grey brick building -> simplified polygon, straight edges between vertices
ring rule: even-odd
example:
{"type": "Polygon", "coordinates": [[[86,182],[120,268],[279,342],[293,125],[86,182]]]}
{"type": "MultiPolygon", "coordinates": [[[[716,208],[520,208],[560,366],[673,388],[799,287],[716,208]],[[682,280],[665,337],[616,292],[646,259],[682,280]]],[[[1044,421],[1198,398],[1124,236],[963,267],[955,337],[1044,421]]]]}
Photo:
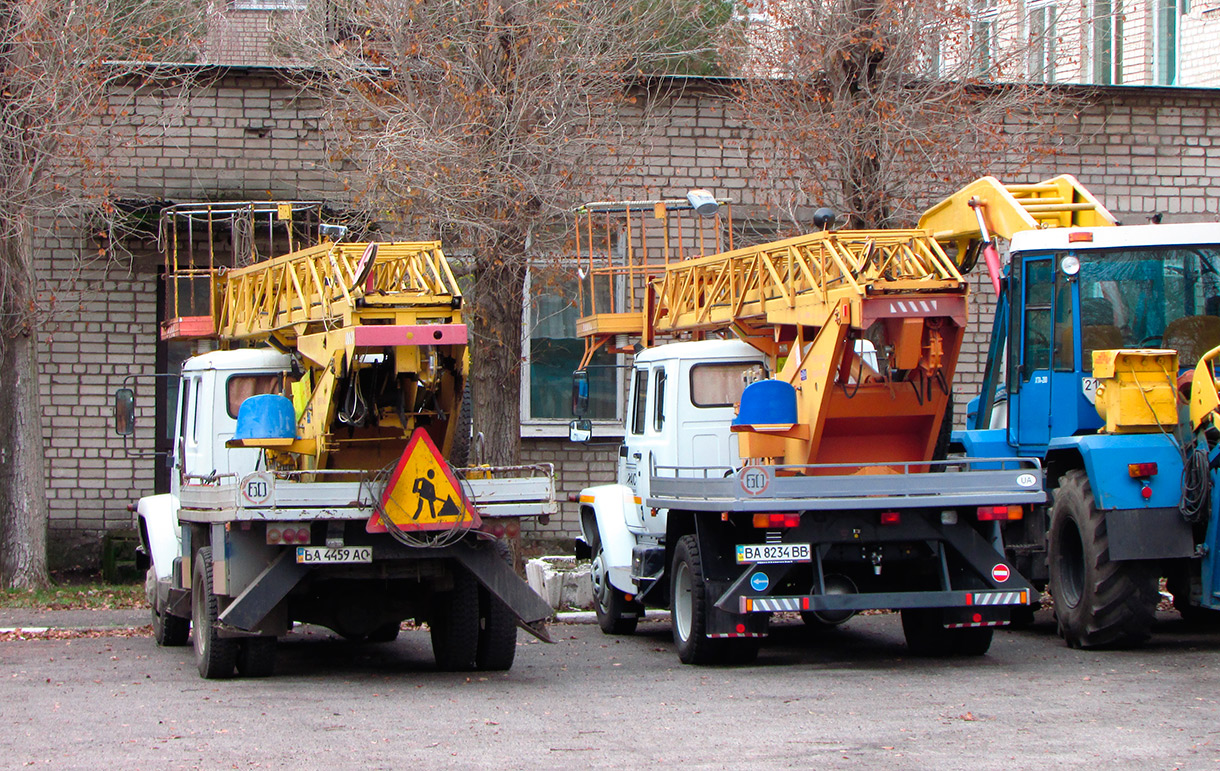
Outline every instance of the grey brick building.
{"type": "MultiPolygon", "coordinates": [[[[158,461],[149,457],[128,457],[122,440],[111,432],[111,395],[127,376],[172,371],[176,355],[159,342],[158,325],[166,298],[153,241],[128,241],[115,259],[98,259],[98,240],[91,230],[61,222],[41,229],[36,244],[42,291],[54,301],[54,316],[42,332],[42,391],[53,564],[94,563],[102,531],[131,526],[126,504],[157,487],[158,461]]],[[[341,207],[346,202],[340,176],[328,163],[318,131],[318,108],[274,68],[216,67],[200,70],[207,84],[184,100],[176,90],[149,88],[115,97],[135,107],[110,133],[119,181],[116,196],[145,204],[228,199],[319,199],[341,207]]],[[[1060,129],[1083,138],[1078,152],[1049,161],[1045,174],[1075,173],[1120,219],[1135,223],[1158,211],[1169,221],[1220,220],[1220,90],[1106,87],[1093,91],[1094,104],[1060,129]]],[[[666,94],[668,119],[658,124],[611,195],[679,196],[696,186],[733,199],[741,212],[760,202],[749,176],[751,133],[727,108],[724,82],[683,80],[666,94]]],[[[600,428],[605,444],[587,449],[568,444],[562,419],[530,419],[528,405],[522,431],[525,460],[555,462],[563,495],[614,477],[614,436],[600,428]]],[[[959,390],[969,394],[981,379],[987,327],[978,323],[966,343],[959,369],[959,390]]],[[[144,386],[135,449],[146,452],[160,446],[154,388],[144,386]]],[[[570,539],[576,532],[574,506],[568,504],[563,515],[526,531],[531,539],[570,539]]],[[[990,288],[974,293],[973,318],[990,318],[990,288]]],[[[987,160],[980,158],[978,173],[988,173],[987,160]]]]}

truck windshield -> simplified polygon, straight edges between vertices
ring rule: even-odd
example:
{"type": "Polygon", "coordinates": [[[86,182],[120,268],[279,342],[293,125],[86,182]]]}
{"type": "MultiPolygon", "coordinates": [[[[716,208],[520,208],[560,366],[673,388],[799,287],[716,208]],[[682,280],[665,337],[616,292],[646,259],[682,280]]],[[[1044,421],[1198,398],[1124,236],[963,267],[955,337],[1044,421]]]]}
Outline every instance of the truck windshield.
{"type": "Polygon", "coordinates": [[[1091,370],[1091,350],[1107,348],[1170,348],[1178,351],[1181,367],[1193,367],[1201,355],[1220,343],[1220,246],[1209,245],[1077,252],[1081,265],[1079,273],[1081,338],[1085,370],[1091,370]]]}

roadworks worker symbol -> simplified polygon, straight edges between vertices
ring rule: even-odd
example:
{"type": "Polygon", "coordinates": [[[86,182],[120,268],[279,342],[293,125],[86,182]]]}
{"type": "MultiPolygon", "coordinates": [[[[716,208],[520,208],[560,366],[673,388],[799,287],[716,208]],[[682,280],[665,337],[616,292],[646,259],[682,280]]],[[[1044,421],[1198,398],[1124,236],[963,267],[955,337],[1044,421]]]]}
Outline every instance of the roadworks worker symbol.
{"type": "Polygon", "coordinates": [[[461,487],[429,436],[423,429],[416,429],[387,484],[381,500],[382,512],[374,514],[367,523],[366,531],[371,533],[388,532],[382,517],[387,517],[401,530],[440,530],[458,527],[477,527],[481,524],[477,512],[461,491],[461,487]]]}

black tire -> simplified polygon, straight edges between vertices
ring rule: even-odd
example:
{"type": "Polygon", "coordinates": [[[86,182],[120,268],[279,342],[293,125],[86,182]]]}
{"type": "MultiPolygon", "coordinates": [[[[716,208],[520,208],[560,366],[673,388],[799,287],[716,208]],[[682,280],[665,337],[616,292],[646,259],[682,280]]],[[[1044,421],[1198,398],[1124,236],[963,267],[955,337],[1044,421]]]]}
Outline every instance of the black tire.
{"type": "MultiPolygon", "coordinates": [[[[485,587],[478,586],[479,606],[479,627],[476,660],[476,669],[483,671],[505,671],[511,668],[515,658],[517,638],[516,616],[503,601],[496,597],[485,587]]],[[[511,554],[507,541],[499,540],[493,544],[498,556],[506,563],[511,563],[511,554]]]]}
{"type": "Polygon", "coordinates": [[[454,586],[452,590],[437,595],[430,621],[431,639],[437,668],[443,671],[472,671],[476,666],[480,626],[478,584],[472,575],[462,567],[455,566],[454,586]]]}
{"type": "Polygon", "coordinates": [[[988,651],[993,639],[993,627],[972,627],[949,629],[944,626],[944,615],[941,609],[916,608],[901,610],[902,625],[907,645],[913,655],[925,657],[968,656],[982,656],[988,651]]]}
{"type": "Polygon", "coordinates": [[[590,571],[596,617],[603,633],[610,635],[631,635],[636,631],[639,619],[644,615],[645,610],[642,603],[627,600],[624,594],[610,583],[604,550],[599,540],[596,549],[590,571]]]}
{"type": "Polygon", "coordinates": [[[148,571],[148,580],[152,582],[152,589],[150,602],[153,634],[155,640],[158,645],[164,647],[178,647],[186,645],[188,641],[191,623],[190,619],[175,616],[166,612],[160,605],[157,599],[156,588],[156,580],[154,568],[150,567],[148,571]]]}
{"type": "Polygon", "coordinates": [[[671,575],[671,615],[673,635],[679,658],[685,664],[705,665],[716,664],[746,664],[757,658],[760,644],[759,638],[710,638],[706,636],[708,610],[704,585],[704,573],[697,539],[693,534],[680,537],[675,547],[671,575]]]}
{"type": "Polygon", "coordinates": [[[1149,564],[1136,561],[1110,561],[1107,529],[1104,515],[1096,511],[1091,486],[1084,471],[1077,469],[1065,474],[1054,494],[1048,538],[1049,589],[1054,598],[1058,632],[1070,648],[1114,647],[1138,645],[1149,638],[1159,597],[1157,572],[1149,564]]]}
{"type": "MultiPolygon", "coordinates": [[[[1220,624],[1220,612],[1190,604],[1191,578],[1187,568],[1181,568],[1173,571],[1167,579],[1167,591],[1173,595],[1174,608],[1178,611],[1183,621],[1190,626],[1213,628],[1220,624]]],[[[1191,566],[1196,567],[1192,561],[1191,566]]]]}
{"type": "Polygon", "coordinates": [[[505,671],[511,668],[515,658],[517,639],[517,628],[515,616],[506,604],[481,585],[478,590],[479,598],[479,625],[476,661],[476,669],[483,671],[505,671]]]}
{"type": "Polygon", "coordinates": [[[219,636],[217,625],[219,610],[219,601],[213,590],[213,567],[210,547],[203,547],[195,553],[192,577],[192,622],[194,630],[194,656],[200,676],[206,679],[221,679],[233,676],[239,646],[237,638],[223,638],[219,636]]]}
{"type": "Polygon", "coordinates": [[[239,644],[235,662],[236,670],[240,676],[253,678],[269,677],[274,673],[277,639],[273,637],[253,637],[239,640],[239,644]]]}
{"type": "Polygon", "coordinates": [[[364,641],[370,643],[387,643],[395,641],[399,636],[401,629],[401,621],[395,621],[380,625],[372,630],[364,637],[364,641]]]}

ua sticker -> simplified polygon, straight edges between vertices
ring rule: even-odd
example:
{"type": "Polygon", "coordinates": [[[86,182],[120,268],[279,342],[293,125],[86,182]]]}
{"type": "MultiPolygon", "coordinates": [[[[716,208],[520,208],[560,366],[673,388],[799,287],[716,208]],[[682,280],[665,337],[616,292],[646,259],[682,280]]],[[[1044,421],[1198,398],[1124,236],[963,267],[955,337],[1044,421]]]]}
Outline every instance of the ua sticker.
{"type": "Polygon", "coordinates": [[[478,527],[481,522],[476,510],[463,493],[460,485],[425,430],[416,428],[381,497],[382,512],[373,514],[366,526],[366,531],[372,533],[388,531],[381,517],[388,517],[400,530],[440,530],[458,527],[478,527]]]}

